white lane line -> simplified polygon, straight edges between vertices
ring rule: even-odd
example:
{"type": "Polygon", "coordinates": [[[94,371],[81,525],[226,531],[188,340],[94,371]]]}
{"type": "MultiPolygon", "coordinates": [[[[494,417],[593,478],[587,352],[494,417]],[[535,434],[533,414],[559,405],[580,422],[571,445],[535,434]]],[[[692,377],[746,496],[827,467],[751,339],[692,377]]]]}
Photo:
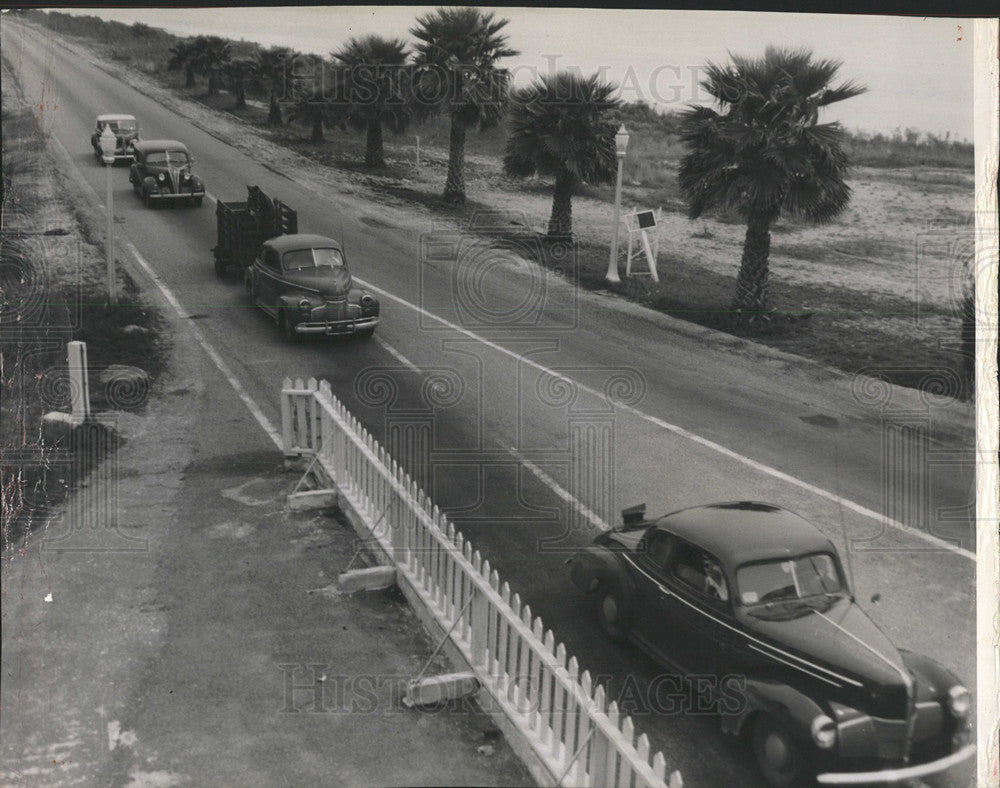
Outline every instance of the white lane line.
{"type": "Polygon", "coordinates": [[[612,527],[570,493],[538,466],[529,460],[511,446],[507,451],[547,486],[560,498],[568,503],[572,509],[583,516],[601,531],[610,531],[612,527]]]}
{"type": "MultiPolygon", "coordinates": [[[[226,379],[260,425],[278,448],[283,449],[282,436],[248,393],[216,350],[205,338],[195,324],[191,323],[189,327],[195,339],[226,379]]],[[[189,316],[174,295],[139,252],[130,239],[124,237],[122,240],[136,260],[180,317],[185,319],[189,316]]]]}
{"type": "Polygon", "coordinates": [[[411,370],[420,373],[421,369],[394,347],[378,336],[375,336],[374,339],[380,346],[404,365],[411,370]]]}
{"type": "MultiPolygon", "coordinates": [[[[643,419],[648,422],[743,464],[757,471],[791,484],[837,504],[853,512],[906,533],[942,549],[975,561],[975,553],[922,530],[915,529],[850,500],[764,464],[678,426],[646,413],[631,405],[616,405],[622,410],[643,419]]],[[[564,378],[568,377],[485,338],[375,285],[355,277],[355,280],[384,297],[408,308],[498,352],[547,374],[564,378]]],[[[579,389],[598,397],[604,397],[603,393],[574,380],[579,389]]]]}

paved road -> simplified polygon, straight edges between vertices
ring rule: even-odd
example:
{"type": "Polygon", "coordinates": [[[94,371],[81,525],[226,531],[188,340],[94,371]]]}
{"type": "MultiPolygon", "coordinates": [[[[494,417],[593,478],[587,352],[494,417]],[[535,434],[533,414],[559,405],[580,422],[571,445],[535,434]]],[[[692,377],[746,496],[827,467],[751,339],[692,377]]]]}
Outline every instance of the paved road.
{"type": "MultiPolygon", "coordinates": [[[[240,200],[251,183],[298,209],[300,229],[343,238],[355,273],[382,295],[384,317],[375,341],[310,342],[289,347],[262,313],[248,308],[241,287],[215,278],[210,249],[215,243],[214,203],[198,209],[146,210],[130,190],[125,167],[113,171],[115,208],[124,232],[272,424],[279,423],[277,390],[284,376],[325,378],[380,440],[407,427],[434,437],[400,459],[588,670],[607,678],[613,694],[631,697],[659,671],[640,654],[606,644],[583,611],[562,570],[566,551],[590,541],[596,518],[572,512],[554,488],[567,489],[605,521],[620,507],[645,500],[653,512],[714,500],[755,498],[778,502],[812,519],[839,544],[855,539],[852,564],[859,599],[880,591],[884,600],[870,612],[898,644],[928,653],[974,684],[973,564],[966,555],[881,525],[865,512],[889,511],[969,549],[969,502],[973,481],[970,421],[960,405],[924,402],[913,393],[890,391],[891,400],[820,368],[758,352],[750,345],[626,313],[610,298],[593,296],[476,247],[462,255],[462,236],[404,211],[360,201],[349,194],[287,179],[76,56],[5,24],[2,44],[51,134],[65,146],[84,179],[103,196],[105,171],[94,161],[88,140],[97,112],[128,111],[139,117],[144,137],[174,137],[186,142],[212,196],[240,200]],[[909,464],[899,469],[904,486],[886,486],[885,448],[904,422],[934,433],[923,457],[907,445],[909,464]]],[[[637,715],[636,722],[690,785],[758,785],[743,748],[723,737],[709,717],[637,715]]],[[[247,412],[246,429],[260,429],[247,412]]]]}

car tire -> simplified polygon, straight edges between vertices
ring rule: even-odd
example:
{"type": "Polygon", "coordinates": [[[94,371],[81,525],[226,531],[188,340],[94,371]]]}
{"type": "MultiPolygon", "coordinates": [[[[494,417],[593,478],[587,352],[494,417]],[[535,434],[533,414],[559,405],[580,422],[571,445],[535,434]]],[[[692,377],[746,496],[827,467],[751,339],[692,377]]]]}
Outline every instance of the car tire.
{"type": "Polygon", "coordinates": [[[296,342],[298,338],[298,334],[294,330],[293,324],[288,320],[283,310],[279,306],[278,310],[279,318],[279,327],[285,340],[289,342],[296,342]]]}
{"type": "Polygon", "coordinates": [[[152,208],[152,201],[149,192],[147,188],[143,188],[142,193],[142,197],[143,203],[146,208],[152,208]]]}
{"type": "Polygon", "coordinates": [[[595,615],[599,626],[609,639],[616,642],[624,641],[627,637],[630,624],[630,618],[631,612],[628,607],[628,603],[618,584],[612,581],[601,581],[596,588],[593,601],[595,615]]]}
{"type": "Polygon", "coordinates": [[[357,331],[356,335],[360,338],[371,338],[374,334],[375,330],[374,326],[367,328],[357,331]]]}
{"type": "Polygon", "coordinates": [[[754,720],[752,732],[752,747],[758,767],[768,784],[774,788],[788,788],[808,783],[808,766],[806,756],[801,746],[781,724],[768,714],[762,714],[754,720]]]}

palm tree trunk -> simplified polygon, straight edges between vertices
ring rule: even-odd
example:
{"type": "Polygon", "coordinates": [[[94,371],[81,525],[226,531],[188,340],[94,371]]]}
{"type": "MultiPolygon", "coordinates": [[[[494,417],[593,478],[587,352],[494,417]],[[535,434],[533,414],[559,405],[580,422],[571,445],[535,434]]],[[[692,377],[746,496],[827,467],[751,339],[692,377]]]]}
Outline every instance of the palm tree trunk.
{"type": "Polygon", "coordinates": [[[564,171],[559,171],[556,176],[555,180],[552,210],[548,226],[548,238],[561,238],[572,237],[572,202],[573,180],[572,175],[564,171]]]}
{"type": "Polygon", "coordinates": [[[235,86],[236,99],[235,100],[235,108],[241,110],[247,109],[244,84],[241,82],[235,86]]]}
{"type": "Polygon", "coordinates": [[[267,125],[278,126],[282,125],[282,115],[280,105],[278,101],[276,93],[272,90],[270,95],[269,112],[267,121],[267,125]]]}
{"type": "Polygon", "coordinates": [[[191,88],[195,86],[195,76],[193,68],[194,67],[188,66],[185,69],[185,88],[191,88]]]}
{"type": "Polygon", "coordinates": [[[218,94],[217,73],[215,69],[209,70],[208,95],[210,96],[214,96],[218,94]]]}
{"type": "Polygon", "coordinates": [[[385,166],[383,147],[382,127],[380,119],[369,120],[367,127],[367,134],[365,160],[365,166],[369,168],[381,168],[385,166]]]}
{"type": "Polygon", "coordinates": [[[464,166],[464,148],[466,137],[466,129],[460,120],[453,115],[451,119],[449,157],[448,173],[443,197],[446,202],[457,203],[464,203],[465,199],[464,166]]]}
{"type": "Polygon", "coordinates": [[[750,320],[766,316],[769,300],[769,271],[770,227],[774,217],[767,215],[756,215],[749,217],[742,258],[736,285],[736,293],[732,306],[733,311],[750,320]]]}

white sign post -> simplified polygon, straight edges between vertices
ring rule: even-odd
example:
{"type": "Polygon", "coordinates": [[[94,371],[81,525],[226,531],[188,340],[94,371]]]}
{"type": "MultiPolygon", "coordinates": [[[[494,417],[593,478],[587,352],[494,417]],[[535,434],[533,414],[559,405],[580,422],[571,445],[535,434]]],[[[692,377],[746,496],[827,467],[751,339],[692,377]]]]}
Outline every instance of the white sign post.
{"type": "MultiPolygon", "coordinates": [[[[642,275],[650,275],[654,282],[659,282],[657,270],[657,262],[659,243],[659,227],[662,214],[662,208],[658,208],[656,212],[651,211],[636,211],[624,217],[628,231],[629,241],[626,268],[626,277],[632,276],[632,260],[639,250],[640,245],[645,254],[649,268],[648,272],[641,272],[642,275]],[[653,231],[653,240],[649,239],[649,231],[653,231]],[[639,245],[635,244],[636,236],[638,236],[639,245]]],[[[640,274],[637,270],[636,275],[640,274]]]]}
{"type": "Polygon", "coordinates": [[[70,341],[67,346],[67,356],[70,379],[70,386],[73,422],[78,425],[90,419],[89,387],[86,344],[81,341],[70,341]]]}

